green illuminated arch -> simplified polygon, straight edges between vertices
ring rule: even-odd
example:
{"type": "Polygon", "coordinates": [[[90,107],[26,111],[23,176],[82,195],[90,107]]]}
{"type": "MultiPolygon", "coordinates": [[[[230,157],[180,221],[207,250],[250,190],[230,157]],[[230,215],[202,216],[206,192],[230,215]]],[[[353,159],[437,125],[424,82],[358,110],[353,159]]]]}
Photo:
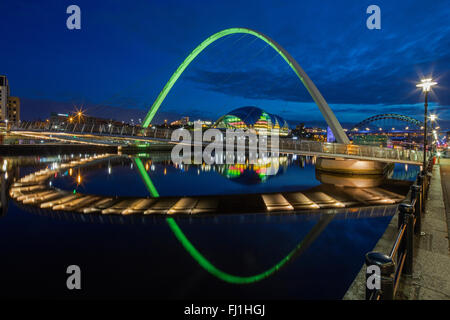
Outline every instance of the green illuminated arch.
{"type": "Polygon", "coordinates": [[[173,74],[158,96],[144,119],[142,126],[147,128],[164,100],[177,80],[188,66],[204,49],[217,40],[225,36],[232,34],[250,34],[262,40],[272,47],[288,64],[297,75],[308,91],[319,108],[327,123],[339,143],[349,144],[349,140],[337,119],[325,100],[317,88],[297,62],[288,52],[272,39],[265,35],[255,30],[244,28],[229,28],[216,33],[209,37],[194,49],[181,64],[173,74]]]}
{"type": "Polygon", "coordinates": [[[257,282],[266,278],[278,271],[294,258],[298,256],[307,249],[310,245],[332,219],[333,215],[330,215],[321,219],[301,242],[279,262],[269,269],[256,275],[248,276],[238,276],[227,273],[221,270],[215,266],[197,250],[184,234],[181,229],[173,218],[167,218],[166,221],[174,234],[179,241],[186,250],[194,259],[201,266],[208,272],[218,278],[226,282],[236,284],[247,284],[257,282]]]}
{"type": "MultiPolygon", "coordinates": [[[[260,281],[278,271],[295,257],[296,257],[309,247],[309,246],[328,224],[333,219],[334,215],[328,215],[325,217],[321,218],[304,239],[290,252],[280,261],[268,270],[252,276],[238,276],[227,273],[214,266],[206,257],[201,254],[187,238],[173,218],[165,218],[171,230],[185,249],[193,258],[196,262],[208,272],[218,278],[226,282],[236,284],[247,284],[260,281]]],[[[140,158],[135,158],[135,163],[142,178],[148,190],[153,197],[159,197],[159,194],[151,180],[140,158]]]]}

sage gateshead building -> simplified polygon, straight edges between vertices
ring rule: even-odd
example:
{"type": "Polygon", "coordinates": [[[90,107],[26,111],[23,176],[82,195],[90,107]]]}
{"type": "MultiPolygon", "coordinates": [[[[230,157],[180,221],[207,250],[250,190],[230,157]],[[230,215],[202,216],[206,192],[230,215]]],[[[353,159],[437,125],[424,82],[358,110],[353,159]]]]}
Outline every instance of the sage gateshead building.
{"type": "Polygon", "coordinates": [[[267,112],[255,106],[247,106],[232,110],[218,119],[212,127],[220,129],[240,129],[244,130],[249,129],[254,129],[257,134],[263,134],[267,135],[272,133],[278,131],[281,136],[285,136],[289,134],[289,127],[287,122],[282,118],[276,115],[267,112]]]}

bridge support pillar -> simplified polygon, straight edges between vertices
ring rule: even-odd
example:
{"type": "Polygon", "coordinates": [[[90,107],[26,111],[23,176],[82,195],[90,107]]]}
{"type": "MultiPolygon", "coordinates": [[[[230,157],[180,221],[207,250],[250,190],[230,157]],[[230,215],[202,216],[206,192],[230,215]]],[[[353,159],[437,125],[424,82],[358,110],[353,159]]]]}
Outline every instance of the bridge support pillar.
{"type": "Polygon", "coordinates": [[[334,159],[324,158],[318,158],[316,162],[316,170],[327,172],[336,173],[347,174],[368,175],[383,175],[392,165],[383,162],[375,161],[364,160],[346,159],[338,158],[334,159]]]}

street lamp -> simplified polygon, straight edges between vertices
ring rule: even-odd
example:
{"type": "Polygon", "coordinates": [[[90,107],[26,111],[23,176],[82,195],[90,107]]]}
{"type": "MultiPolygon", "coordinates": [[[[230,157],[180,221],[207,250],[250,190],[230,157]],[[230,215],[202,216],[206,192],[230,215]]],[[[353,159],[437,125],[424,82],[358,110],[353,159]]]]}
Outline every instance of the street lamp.
{"type": "Polygon", "coordinates": [[[432,121],[432,122],[436,120],[437,118],[438,117],[434,114],[431,114],[430,117],[430,121],[432,121]]]}
{"type": "Polygon", "coordinates": [[[423,171],[427,170],[426,169],[426,162],[427,140],[427,121],[428,115],[427,117],[428,99],[428,92],[432,90],[431,89],[432,86],[437,84],[437,82],[433,82],[431,78],[427,78],[429,79],[422,79],[420,83],[415,86],[421,88],[422,88],[423,91],[425,95],[424,112],[424,136],[423,157],[423,171]]]}

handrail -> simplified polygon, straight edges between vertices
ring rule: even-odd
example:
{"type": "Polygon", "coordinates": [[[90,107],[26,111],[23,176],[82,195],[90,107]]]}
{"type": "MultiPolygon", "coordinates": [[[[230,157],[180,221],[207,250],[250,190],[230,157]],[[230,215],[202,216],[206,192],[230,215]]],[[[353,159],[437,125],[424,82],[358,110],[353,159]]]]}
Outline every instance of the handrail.
{"type": "Polygon", "coordinates": [[[392,258],[396,256],[398,248],[403,237],[403,235],[406,229],[406,225],[404,224],[401,229],[400,232],[398,232],[396,239],[389,255],[389,258],[390,256],[392,258]]]}
{"type": "MultiPolygon", "coordinates": [[[[398,231],[393,245],[388,256],[377,252],[370,252],[366,254],[366,268],[375,265],[379,267],[381,276],[380,288],[372,289],[366,288],[366,300],[394,300],[402,273],[411,275],[413,271],[413,266],[414,234],[420,234],[421,220],[424,210],[424,203],[429,187],[430,173],[433,167],[433,159],[431,158],[422,172],[418,174],[409,194],[409,201],[402,203],[398,206],[398,231]]],[[[366,270],[366,286],[369,275],[366,270]]]]}
{"type": "MultiPolygon", "coordinates": [[[[333,143],[304,140],[293,140],[289,138],[279,137],[279,149],[283,152],[307,152],[319,155],[329,154],[337,156],[361,158],[369,158],[409,162],[414,163],[421,163],[423,159],[423,152],[418,150],[403,149],[403,148],[394,149],[382,147],[333,143]]],[[[77,123],[69,124],[64,127],[56,125],[51,122],[43,129],[41,123],[23,121],[16,130],[31,130],[55,132],[55,134],[79,134],[105,136],[121,138],[134,137],[138,137],[155,138],[169,140],[173,131],[171,128],[158,128],[154,127],[148,128],[144,128],[122,124],[124,125],[104,124],[88,124],[84,126],[77,126],[77,123]]]]}

